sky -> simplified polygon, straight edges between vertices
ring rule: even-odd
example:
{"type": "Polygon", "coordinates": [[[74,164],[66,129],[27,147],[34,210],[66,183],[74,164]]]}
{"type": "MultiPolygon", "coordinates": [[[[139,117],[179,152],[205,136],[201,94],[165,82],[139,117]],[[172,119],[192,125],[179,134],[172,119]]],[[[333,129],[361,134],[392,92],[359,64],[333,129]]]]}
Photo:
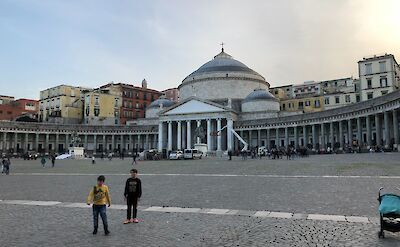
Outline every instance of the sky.
{"type": "Polygon", "coordinates": [[[353,76],[358,77],[357,61],[368,55],[387,53],[395,55],[400,63],[400,0],[338,0],[332,1],[310,0],[287,0],[277,1],[255,0],[207,0],[199,1],[177,0],[142,1],[128,0],[0,0],[0,95],[11,95],[17,98],[39,98],[39,91],[61,84],[89,87],[96,87],[112,81],[140,85],[143,78],[147,79],[149,88],[160,90],[178,86],[185,77],[221,51],[220,43],[225,42],[225,51],[265,77],[272,87],[309,81],[327,80],[353,76]]]}

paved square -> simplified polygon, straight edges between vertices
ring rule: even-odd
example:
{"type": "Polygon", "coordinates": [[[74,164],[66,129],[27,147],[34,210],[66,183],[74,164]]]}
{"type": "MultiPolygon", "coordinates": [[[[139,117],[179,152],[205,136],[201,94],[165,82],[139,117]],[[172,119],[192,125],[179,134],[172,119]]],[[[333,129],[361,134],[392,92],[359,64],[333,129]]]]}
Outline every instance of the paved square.
{"type": "Polygon", "coordinates": [[[5,246],[225,246],[400,246],[400,234],[387,234],[385,239],[378,239],[377,191],[384,186],[388,192],[399,193],[400,169],[400,154],[396,153],[323,155],[293,160],[246,160],[235,159],[231,162],[223,159],[213,158],[191,161],[142,161],[137,164],[143,184],[143,197],[140,202],[139,215],[143,222],[128,226],[121,224],[125,216],[123,194],[124,182],[131,167],[131,159],[107,161],[97,160],[97,165],[91,165],[90,160],[71,160],[57,161],[55,168],[42,168],[39,161],[12,160],[11,176],[0,176],[0,219],[1,229],[0,238],[5,246]],[[108,211],[111,236],[91,236],[91,209],[84,203],[89,190],[99,174],[104,174],[110,188],[113,205],[108,211]]]}

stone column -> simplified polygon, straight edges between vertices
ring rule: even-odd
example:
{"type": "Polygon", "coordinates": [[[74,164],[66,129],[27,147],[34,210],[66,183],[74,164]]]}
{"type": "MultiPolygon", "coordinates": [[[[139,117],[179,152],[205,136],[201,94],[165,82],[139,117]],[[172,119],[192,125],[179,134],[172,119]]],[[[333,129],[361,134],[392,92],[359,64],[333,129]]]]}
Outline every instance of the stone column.
{"type": "Polygon", "coordinates": [[[172,121],[168,121],[168,151],[172,151],[172,121]]]}
{"type": "Polygon", "coordinates": [[[161,152],[162,152],[163,148],[163,122],[160,121],[159,123],[158,132],[158,151],[161,152]]]}
{"type": "Polygon", "coordinates": [[[221,119],[217,119],[217,130],[219,134],[217,137],[217,151],[221,151],[222,150],[221,143],[222,145],[221,134],[222,134],[221,131],[221,119]]]}
{"type": "Polygon", "coordinates": [[[49,153],[50,149],[49,151],[49,133],[46,133],[45,146],[46,153],[49,153]]]}
{"type": "Polygon", "coordinates": [[[232,119],[228,119],[227,122],[227,150],[229,151],[233,149],[232,146],[233,148],[233,136],[232,132],[233,128],[233,121],[232,119]]]}
{"type": "Polygon", "coordinates": [[[36,133],[35,136],[35,148],[36,152],[39,152],[39,133],[36,133]]]}
{"type": "Polygon", "coordinates": [[[146,134],[145,137],[145,150],[148,150],[149,148],[149,134],[146,134]]]}
{"type": "Polygon", "coordinates": [[[17,153],[18,152],[17,147],[18,138],[18,134],[16,131],[14,134],[14,144],[13,145],[14,153],[17,153]]]}
{"type": "Polygon", "coordinates": [[[59,153],[60,152],[59,147],[59,133],[56,133],[55,139],[56,137],[55,144],[55,152],[59,153]]]}
{"type": "Polygon", "coordinates": [[[187,139],[186,143],[187,145],[187,149],[191,149],[191,120],[187,120],[187,128],[186,126],[187,132],[187,136],[186,134],[187,139]]]}
{"type": "Polygon", "coordinates": [[[181,135],[182,131],[181,125],[181,121],[177,121],[177,150],[182,150],[182,139],[181,135]]]}
{"type": "Polygon", "coordinates": [[[110,151],[114,152],[115,148],[115,136],[113,133],[111,136],[111,144],[112,150],[110,151]]]}
{"type": "Polygon", "coordinates": [[[102,139],[103,148],[102,152],[106,152],[108,149],[107,144],[106,135],[103,135],[102,137],[103,141],[102,139]]]}
{"type": "Polygon", "coordinates": [[[138,141],[138,146],[139,152],[140,150],[143,146],[142,147],[141,134],[139,134],[137,135],[138,139],[137,137],[138,141]]]}
{"type": "Polygon", "coordinates": [[[393,110],[392,115],[393,113],[393,124],[394,132],[393,130],[394,140],[394,144],[399,144],[399,134],[398,115],[396,110],[393,110]]]}
{"type": "Polygon", "coordinates": [[[350,118],[347,122],[347,131],[348,145],[351,146],[352,144],[352,123],[350,118]]]}
{"type": "MultiPolygon", "coordinates": [[[[196,143],[199,144],[201,143],[201,138],[199,137],[196,138],[196,143]]],[[[197,127],[198,129],[201,125],[201,120],[197,120],[197,127]]]]}
{"type": "Polygon", "coordinates": [[[28,152],[29,151],[28,148],[28,138],[29,136],[28,135],[30,134],[26,133],[25,133],[24,148],[24,152],[28,152]]]}
{"type": "Polygon", "coordinates": [[[370,117],[368,115],[365,117],[366,123],[366,136],[367,146],[371,146],[372,144],[372,140],[371,136],[372,136],[371,128],[370,117]]]}
{"type": "Polygon", "coordinates": [[[97,148],[97,134],[94,134],[93,137],[93,143],[94,141],[93,146],[93,154],[96,154],[97,148]]]}
{"type": "Polygon", "coordinates": [[[261,145],[261,131],[259,128],[257,131],[257,146],[260,147],[261,145]]]}
{"type": "Polygon", "coordinates": [[[361,117],[358,117],[357,120],[357,134],[358,142],[359,146],[362,146],[363,145],[362,130],[361,117]]]}
{"type": "MultiPolygon", "coordinates": [[[[84,148],[86,152],[88,148],[88,136],[86,133],[84,136],[84,148]]],[[[57,139],[57,136],[56,137],[57,139]]]]}
{"type": "Polygon", "coordinates": [[[3,138],[2,151],[5,152],[7,147],[7,138],[6,140],[7,136],[7,132],[3,132],[3,138]]]}
{"type": "Polygon", "coordinates": [[[288,127],[285,127],[284,131],[285,129],[285,146],[288,147],[289,145],[289,140],[288,127]]]}
{"type": "Polygon", "coordinates": [[[316,151],[317,147],[317,143],[318,139],[317,141],[316,125],[314,123],[312,126],[312,136],[313,142],[312,140],[313,149],[315,149],[316,151]]]}
{"type": "Polygon", "coordinates": [[[342,121],[339,121],[338,124],[339,124],[338,129],[339,127],[339,139],[340,147],[342,150],[343,146],[343,142],[344,144],[343,139],[343,126],[342,121]]]}
{"type": "Polygon", "coordinates": [[[329,129],[330,127],[329,131],[330,139],[331,147],[333,150],[334,146],[334,141],[335,143],[334,138],[334,131],[333,122],[330,122],[329,129]]]}
{"type": "Polygon", "coordinates": [[[212,138],[211,137],[211,119],[207,119],[207,147],[208,151],[211,151],[212,148],[211,143],[212,138]]]}
{"type": "Polygon", "coordinates": [[[298,139],[298,131],[297,126],[295,126],[293,127],[294,133],[294,144],[295,148],[298,148],[299,144],[298,139]]]}
{"type": "Polygon", "coordinates": [[[308,142],[307,137],[307,128],[305,124],[303,127],[303,135],[304,147],[307,147],[308,142]]]}
{"type": "Polygon", "coordinates": [[[321,147],[324,151],[326,149],[326,145],[325,132],[325,128],[324,123],[322,123],[320,124],[321,136],[321,144],[320,149],[321,147]]]}
{"type": "Polygon", "coordinates": [[[252,147],[252,130],[248,130],[249,135],[248,137],[249,141],[248,139],[249,143],[249,147],[252,147]]]}
{"type": "Polygon", "coordinates": [[[389,113],[390,112],[386,111],[384,113],[384,128],[385,144],[385,148],[388,148],[390,144],[390,140],[389,123],[389,113]]]}
{"type": "Polygon", "coordinates": [[[381,126],[380,121],[379,114],[375,114],[375,121],[376,137],[376,143],[379,147],[381,144],[381,138],[382,140],[381,133],[381,126]]]}
{"type": "Polygon", "coordinates": [[[276,146],[277,148],[280,147],[279,138],[279,128],[276,128],[276,146]]]}
{"type": "Polygon", "coordinates": [[[122,133],[120,136],[120,143],[121,147],[120,152],[122,153],[124,150],[125,149],[124,136],[122,133]]]}
{"type": "Polygon", "coordinates": [[[272,148],[270,146],[270,129],[267,129],[266,132],[267,136],[267,140],[265,141],[267,141],[266,145],[268,149],[272,148]]]}

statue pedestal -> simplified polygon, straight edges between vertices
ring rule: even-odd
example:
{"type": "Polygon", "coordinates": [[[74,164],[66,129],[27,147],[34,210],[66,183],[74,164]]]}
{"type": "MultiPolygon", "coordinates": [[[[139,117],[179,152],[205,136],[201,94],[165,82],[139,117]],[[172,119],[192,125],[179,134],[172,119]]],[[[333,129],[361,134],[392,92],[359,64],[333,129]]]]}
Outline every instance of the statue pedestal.
{"type": "Polygon", "coordinates": [[[71,158],[76,159],[83,159],[84,157],[84,148],[82,147],[70,147],[69,149],[69,153],[71,156],[71,158]]]}

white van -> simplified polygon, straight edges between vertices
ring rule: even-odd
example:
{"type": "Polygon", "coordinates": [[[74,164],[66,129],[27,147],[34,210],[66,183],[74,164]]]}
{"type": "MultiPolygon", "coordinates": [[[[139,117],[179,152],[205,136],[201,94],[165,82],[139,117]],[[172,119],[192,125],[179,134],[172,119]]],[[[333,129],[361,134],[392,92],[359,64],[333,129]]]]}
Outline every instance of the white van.
{"type": "Polygon", "coordinates": [[[200,151],[196,149],[185,149],[184,152],[184,159],[201,159],[203,155],[203,152],[200,151]]]}

